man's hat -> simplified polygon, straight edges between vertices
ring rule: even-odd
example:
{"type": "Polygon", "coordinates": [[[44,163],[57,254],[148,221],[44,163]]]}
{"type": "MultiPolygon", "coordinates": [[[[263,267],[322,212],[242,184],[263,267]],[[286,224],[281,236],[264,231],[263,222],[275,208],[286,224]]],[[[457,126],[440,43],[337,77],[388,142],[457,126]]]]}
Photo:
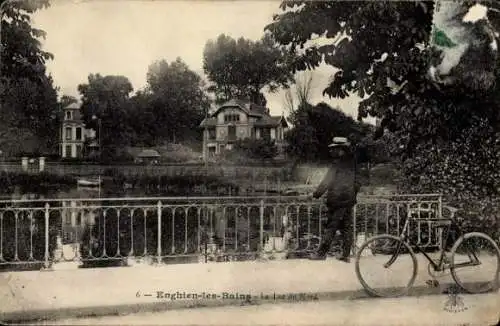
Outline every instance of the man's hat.
{"type": "Polygon", "coordinates": [[[332,143],[329,145],[328,146],[329,148],[343,146],[347,147],[351,145],[351,144],[349,141],[346,137],[334,137],[332,143]]]}

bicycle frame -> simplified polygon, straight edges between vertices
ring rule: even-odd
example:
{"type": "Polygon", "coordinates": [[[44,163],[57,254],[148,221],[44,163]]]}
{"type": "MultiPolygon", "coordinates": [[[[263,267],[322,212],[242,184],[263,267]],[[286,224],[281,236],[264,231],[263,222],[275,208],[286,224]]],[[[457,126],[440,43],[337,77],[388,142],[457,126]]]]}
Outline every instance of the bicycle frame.
{"type": "Polygon", "coordinates": [[[398,237],[401,239],[394,253],[387,263],[383,264],[385,268],[390,267],[396,260],[400,253],[403,241],[411,247],[415,247],[420,253],[422,253],[432,266],[435,271],[443,271],[450,268],[458,268],[463,267],[476,266],[480,264],[475,252],[468,247],[467,248],[467,254],[470,260],[469,262],[454,264],[452,266],[445,264],[446,252],[446,246],[442,245],[440,249],[440,256],[437,261],[432,258],[417,244],[413,244],[407,240],[407,232],[411,221],[423,222],[428,221],[446,223],[443,225],[434,226],[435,229],[440,228],[447,227],[446,232],[446,237],[443,243],[443,238],[441,233],[441,244],[446,243],[449,237],[449,231],[452,225],[456,226],[460,233],[460,236],[465,235],[462,229],[454,219],[417,219],[408,217],[405,222],[402,230],[398,237]]]}

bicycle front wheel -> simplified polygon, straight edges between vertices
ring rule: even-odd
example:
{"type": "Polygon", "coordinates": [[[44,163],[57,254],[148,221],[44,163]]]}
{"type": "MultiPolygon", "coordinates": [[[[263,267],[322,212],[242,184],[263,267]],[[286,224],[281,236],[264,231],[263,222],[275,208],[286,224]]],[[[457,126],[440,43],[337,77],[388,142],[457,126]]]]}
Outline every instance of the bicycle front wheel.
{"type": "Polygon", "coordinates": [[[417,273],[417,260],[413,251],[410,246],[399,238],[395,236],[387,234],[371,237],[361,246],[356,255],[355,268],[358,279],[366,291],[371,295],[379,297],[399,297],[407,294],[414,283],[417,273]]]}
{"type": "Polygon", "coordinates": [[[464,235],[457,240],[451,250],[451,263],[450,268],[452,276],[457,285],[467,292],[472,294],[489,292],[498,288],[499,284],[500,262],[500,251],[496,243],[490,237],[483,233],[477,232],[472,232],[464,235]]]}

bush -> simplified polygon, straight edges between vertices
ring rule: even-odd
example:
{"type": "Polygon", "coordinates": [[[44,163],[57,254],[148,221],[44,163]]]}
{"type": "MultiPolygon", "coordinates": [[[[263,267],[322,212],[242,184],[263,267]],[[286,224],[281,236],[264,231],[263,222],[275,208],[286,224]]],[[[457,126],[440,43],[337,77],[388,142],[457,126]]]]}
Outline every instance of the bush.
{"type": "Polygon", "coordinates": [[[124,175],[114,169],[112,174],[110,171],[107,175],[113,177],[113,182],[116,189],[124,189],[124,185],[127,184],[134,190],[140,190],[143,194],[150,195],[175,196],[188,196],[205,195],[206,193],[224,195],[237,195],[239,192],[239,186],[232,182],[226,181],[218,177],[202,175],[181,175],[171,176],[167,175],[153,176],[146,176],[142,175],[128,176],[124,175]]]}
{"type": "Polygon", "coordinates": [[[459,208],[455,216],[460,223],[460,225],[464,232],[474,232],[472,231],[482,232],[488,235],[500,245],[500,199],[484,198],[486,199],[475,199],[456,201],[451,200],[449,204],[454,207],[459,208]]]}
{"type": "Polygon", "coordinates": [[[44,194],[49,192],[54,187],[73,187],[76,183],[76,179],[70,176],[45,173],[33,174],[23,172],[19,173],[10,173],[2,172],[0,175],[0,183],[2,186],[0,189],[0,194],[6,194],[11,195],[14,191],[15,186],[19,187],[22,193],[33,193],[44,194]]]}
{"type": "Polygon", "coordinates": [[[262,139],[250,139],[246,138],[248,139],[238,140],[235,144],[235,150],[245,154],[246,157],[257,159],[268,160],[272,159],[278,155],[278,149],[274,140],[262,139]]]}

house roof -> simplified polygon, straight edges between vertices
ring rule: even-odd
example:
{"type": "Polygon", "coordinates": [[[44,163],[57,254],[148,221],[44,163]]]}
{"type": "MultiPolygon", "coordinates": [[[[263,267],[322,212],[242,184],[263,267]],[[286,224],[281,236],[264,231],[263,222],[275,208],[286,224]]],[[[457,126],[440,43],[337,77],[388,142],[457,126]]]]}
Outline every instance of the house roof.
{"type": "Polygon", "coordinates": [[[219,106],[215,111],[210,114],[210,117],[206,118],[201,122],[200,127],[212,127],[217,125],[217,121],[216,114],[222,109],[232,107],[238,107],[250,116],[259,118],[258,119],[255,124],[257,126],[275,126],[281,123],[286,127],[288,127],[286,120],[281,116],[269,116],[269,109],[251,102],[235,99],[233,99],[219,106]]]}
{"type": "Polygon", "coordinates": [[[246,101],[235,99],[233,99],[219,106],[211,115],[212,117],[217,114],[218,111],[224,108],[231,107],[238,107],[241,109],[246,113],[251,116],[258,116],[267,115],[269,111],[268,110],[267,108],[248,101],[246,101]]]}
{"type": "Polygon", "coordinates": [[[255,126],[276,126],[280,124],[281,123],[284,127],[288,127],[288,125],[285,119],[281,116],[271,116],[265,115],[255,122],[255,126]]]}
{"type": "Polygon", "coordinates": [[[203,127],[205,127],[216,126],[217,122],[217,119],[215,118],[206,118],[201,122],[200,126],[203,127]]]}

